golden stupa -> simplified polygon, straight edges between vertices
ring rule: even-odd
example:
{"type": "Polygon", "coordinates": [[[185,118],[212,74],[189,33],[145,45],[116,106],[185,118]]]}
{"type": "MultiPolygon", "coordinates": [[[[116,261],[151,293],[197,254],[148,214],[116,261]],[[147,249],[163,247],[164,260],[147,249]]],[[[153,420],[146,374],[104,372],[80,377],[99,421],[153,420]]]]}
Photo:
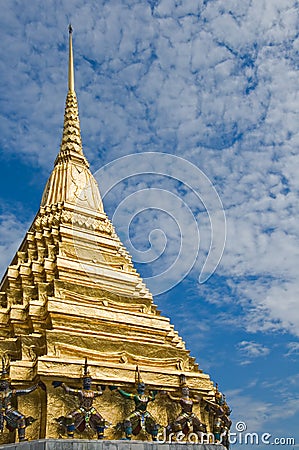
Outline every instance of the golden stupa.
{"type": "MultiPolygon", "coordinates": [[[[112,224],[106,216],[97,184],[91,173],[82,149],[77,100],[74,85],[72,35],[70,31],[69,38],[69,73],[62,142],[52,173],[47,183],[38,213],[3,278],[0,289],[0,355],[10,356],[10,383],[15,389],[31,386],[41,380],[46,389],[37,389],[28,395],[18,397],[17,409],[25,415],[33,417],[37,420],[26,429],[27,439],[57,438],[61,436],[56,419],[74,408],[74,400],[53,387],[52,382],[58,379],[74,387],[82,385],[82,373],[85,357],[94,385],[109,386],[119,386],[130,391],[134,388],[135,370],[137,364],[147,388],[175,392],[179,391],[182,374],[191,391],[200,397],[215,398],[215,388],[208,375],[201,371],[167,317],[160,316],[151,294],[134,268],[130,256],[119,239],[112,224]]],[[[114,424],[122,420],[128,409],[128,404],[113,391],[106,389],[94,404],[109,423],[114,424]]],[[[162,393],[150,406],[150,410],[165,427],[173,410],[172,402],[162,393]]],[[[212,417],[200,401],[194,410],[211,431],[212,417]]],[[[13,442],[18,436],[5,428],[0,437],[0,443],[13,442]]],[[[116,437],[113,425],[104,434],[109,439],[116,437]]]]}

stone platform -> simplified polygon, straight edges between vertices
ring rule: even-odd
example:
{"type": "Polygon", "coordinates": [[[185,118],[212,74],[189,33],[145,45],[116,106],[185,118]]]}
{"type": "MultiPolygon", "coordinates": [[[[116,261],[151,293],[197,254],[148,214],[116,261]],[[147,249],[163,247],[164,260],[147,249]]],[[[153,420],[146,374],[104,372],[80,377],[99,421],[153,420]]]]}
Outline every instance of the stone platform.
{"type": "Polygon", "coordinates": [[[142,441],[109,440],[100,441],[94,440],[72,439],[43,439],[41,440],[29,441],[25,442],[1,445],[0,449],[7,450],[227,450],[221,444],[206,444],[178,443],[162,443],[142,441]]]}

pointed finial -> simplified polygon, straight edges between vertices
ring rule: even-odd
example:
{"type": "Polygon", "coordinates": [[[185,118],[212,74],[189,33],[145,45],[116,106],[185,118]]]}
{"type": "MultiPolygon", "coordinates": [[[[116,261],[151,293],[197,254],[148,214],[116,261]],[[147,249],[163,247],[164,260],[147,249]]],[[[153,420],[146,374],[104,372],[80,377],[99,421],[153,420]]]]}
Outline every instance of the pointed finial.
{"type": "Polygon", "coordinates": [[[69,24],[69,63],[68,82],[68,87],[69,91],[74,91],[74,69],[73,56],[72,39],[72,35],[73,29],[71,24],[69,24]]]}
{"type": "Polygon", "coordinates": [[[84,368],[84,377],[89,377],[89,372],[88,368],[87,357],[85,357],[84,368]]]}
{"type": "Polygon", "coordinates": [[[139,384],[143,382],[140,371],[139,367],[137,364],[135,371],[135,383],[137,387],[138,385],[139,384]]]}

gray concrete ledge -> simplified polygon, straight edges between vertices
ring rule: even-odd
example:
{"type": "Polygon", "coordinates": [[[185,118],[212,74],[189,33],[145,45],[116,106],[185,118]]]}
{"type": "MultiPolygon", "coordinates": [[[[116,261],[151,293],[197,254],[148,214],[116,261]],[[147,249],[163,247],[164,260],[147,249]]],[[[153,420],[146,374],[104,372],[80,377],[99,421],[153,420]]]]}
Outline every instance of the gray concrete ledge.
{"type": "Polygon", "coordinates": [[[97,440],[71,439],[41,439],[43,440],[28,441],[19,443],[0,445],[0,449],[7,450],[226,450],[221,444],[192,444],[187,442],[183,443],[162,443],[143,441],[110,440],[99,441],[97,440]]]}

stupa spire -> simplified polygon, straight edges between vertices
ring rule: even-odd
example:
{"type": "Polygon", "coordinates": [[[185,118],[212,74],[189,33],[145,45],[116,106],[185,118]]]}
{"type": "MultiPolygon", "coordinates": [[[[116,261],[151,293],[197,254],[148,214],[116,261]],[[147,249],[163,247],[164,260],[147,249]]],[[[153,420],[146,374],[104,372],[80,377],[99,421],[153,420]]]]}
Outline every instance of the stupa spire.
{"type": "Polygon", "coordinates": [[[89,165],[83,153],[80,127],[79,112],[76,93],[74,86],[74,64],[72,38],[73,28],[69,24],[69,47],[68,70],[68,90],[65,107],[63,131],[60,149],[54,165],[54,169],[49,179],[42,199],[41,206],[48,206],[66,201],[74,204],[90,208],[90,209],[103,211],[103,207],[101,198],[97,184],[89,170],[89,165]]]}
{"type": "Polygon", "coordinates": [[[77,99],[74,87],[74,63],[73,52],[72,37],[73,29],[71,25],[69,25],[69,50],[68,73],[68,93],[67,93],[64,119],[64,123],[62,140],[59,154],[56,160],[55,165],[62,161],[79,156],[83,160],[85,165],[88,166],[87,161],[83,155],[82,144],[80,127],[79,114],[77,99]]]}
{"type": "Polygon", "coordinates": [[[68,80],[68,87],[69,91],[75,91],[74,84],[74,69],[73,54],[72,39],[72,35],[73,29],[71,23],[69,26],[69,61],[68,80]]]}

